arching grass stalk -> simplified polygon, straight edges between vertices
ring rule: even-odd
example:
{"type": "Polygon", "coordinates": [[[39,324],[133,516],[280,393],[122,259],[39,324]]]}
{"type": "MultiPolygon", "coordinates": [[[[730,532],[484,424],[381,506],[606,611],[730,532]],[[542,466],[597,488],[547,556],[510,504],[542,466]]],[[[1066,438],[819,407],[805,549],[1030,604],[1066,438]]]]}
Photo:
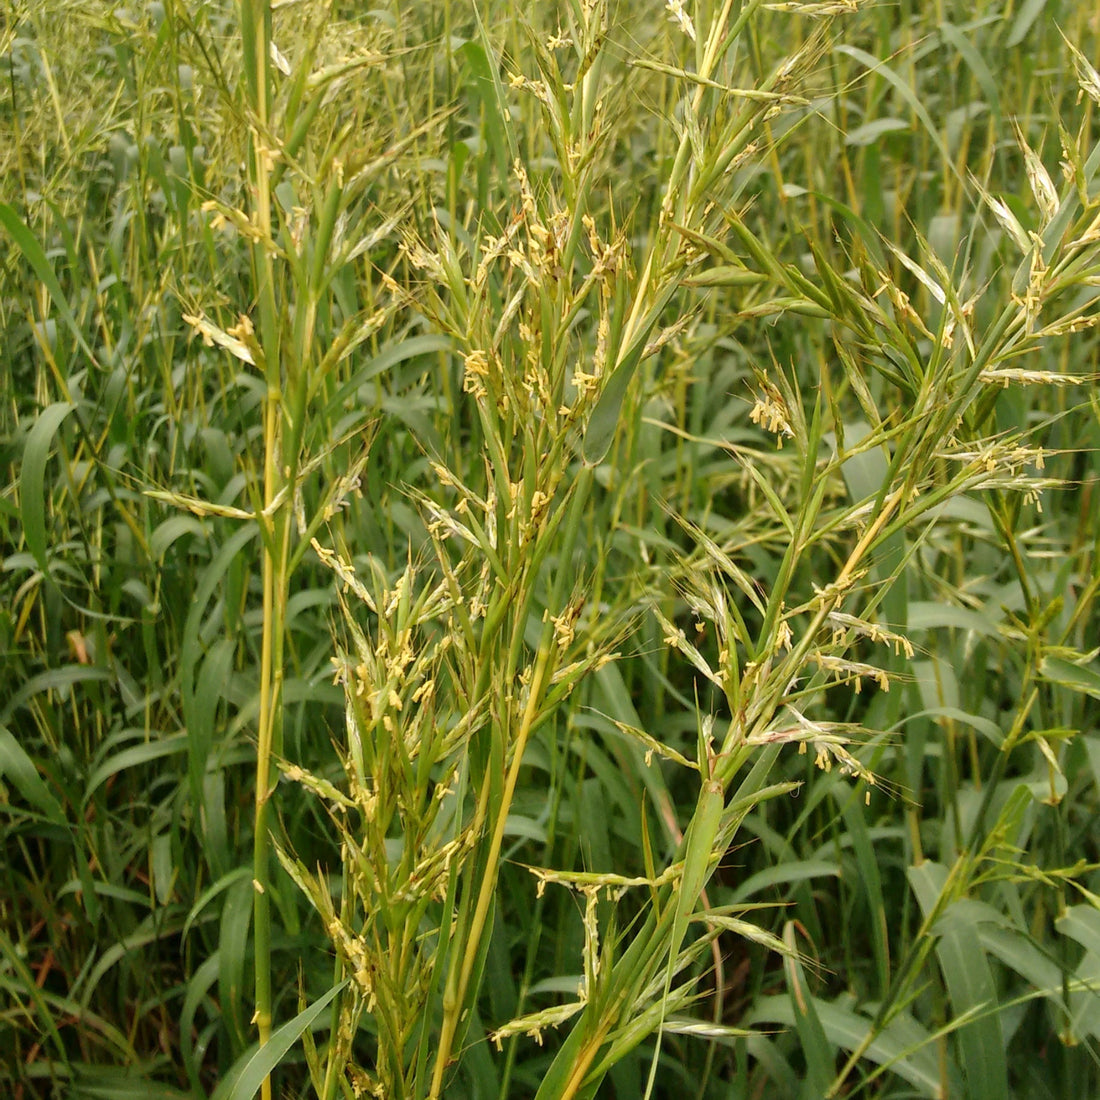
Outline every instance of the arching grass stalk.
{"type": "MultiPolygon", "coordinates": [[[[271,943],[271,801],[274,790],[273,761],[282,753],[284,668],[288,602],[293,576],[313,535],[355,483],[360,459],[351,473],[329,478],[311,515],[306,515],[300,484],[345,440],[329,438],[324,412],[311,407],[311,399],[323,393],[322,380],[335,371],[357,339],[357,320],[351,316],[335,334],[327,328],[333,277],[347,261],[337,228],[349,229],[347,211],[353,192],[344,187],[342,146],[336,138],[327,146],[307,147],[307,137],[329,85],[365,63],[357,61],[343,69],[312,70],[321,31],[311,32],[276,100],[271,69],[272,15],[270,0],[240,0],[241,40],[249,139],[248,165],[252,204],[249,217],[257,327],[243,317],[236,331],[263,375],[266,390],[263,412],[263,459],[261,484],[250,487],[262,541],[262,625],[253,848],[255,1018],[261,1046],[271,1038],[273,1010],[271,943]],[[292,214],[277,214],[274,199],[276,186],[298,199],[292,214]]],[[[264,1080],[263,1096],[270,1097],[270,1080],[264,1080]]],[[[365,410],[356,421],[358,431],[368,414],[365,410]]]]}

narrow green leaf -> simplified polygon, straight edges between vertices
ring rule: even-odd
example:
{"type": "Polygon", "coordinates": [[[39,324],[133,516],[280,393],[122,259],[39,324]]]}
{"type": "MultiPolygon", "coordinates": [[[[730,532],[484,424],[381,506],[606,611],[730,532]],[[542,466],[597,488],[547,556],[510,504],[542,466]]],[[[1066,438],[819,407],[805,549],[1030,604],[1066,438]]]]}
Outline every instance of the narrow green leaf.
{"type": "Polygon", "coordinates": [[[975,927],[956,901],[934,927],[941,933],[936,946],[936,952],[955,1015],[960,1016],[973,1012],[981,1013],[960,1028],[957,1034],[960,1058],[968,1084],[967,1096],[974,1100],[1004,1100],[1009,1096],[1007,1063],[1000,1024],[996,1010],[998,1002],[996,987],[988,960],[983,950],[975,927]]]}
{"type": "Polygon", "coordinates": [[[468,43],[463,49],[472,60],[472,65],[478,81],[477,92],[486,113],[486,122],[492,147],[498,163],[498,170],[503,180],[507,177],[513,163],[519,156],[518,146],[512,129],[509,123],[511,116],[496,62],[493,45],[482,18],[479,4],[473,4],[473,11],[480,39],[480,56],[476,52],[476,43],[468,43]]]}
{"type": "Polygon", "coordinates": [[[847,789],[833,792],[833,797],[839,804],[856,859],[857,881],[851,888],[861,891],[865,897],[871,932],[871,939],[879,985],[878,996],[886,996],[890,981],[890,965],[888,932],[889,924],[879,866],[862,804],[858,804],[847,789]]]}
{"type": "Polygon", "coordinates": [[[1100,958],[1100,911],[1089,905],[1076,905],[1068,908],[1063,916],[1056,921],[1059,932],[1074,939],[1094,955],[1100,958]]]}
{"type": "Polygon", "coordinates": [[[0,725],[0,778],[6,778],[27,802],[42,812],[51,823],[64,825],[66,821],[63,809],[40,776],[32,760],[6,726],[0,725]]]}
{"type": "Polygon", "coordinates": [[[451,337],[433,333],[411,337],[388,345],[368,362],[337,390],[328,404],[327,410],[329,414],[338,415],[342,412],[345,403],[353,400],[361,387],[397,364],[415,357],[453,351],[455,343],[451,337]]]}
{"type": "Polygon", "coordinates": [[[73,1084],[68,1094],[72,1100],[191,1100],[193,1094],[150,1079],[139,1071],[125,1068],[104,1067],[99,1065],[87,1066],[74,1064],[73,1084]]]}
{"type": "Polygon", "coordinates": [[[750,876],[739,884],[732,896],[732,901],[741,902],[776,885],[785,885],[822,877],[835,877],[840,873],[836,862],[817,860],[802,860],[795,862],[787,862],[766,868],[750,876]]]}
{"type": "MultiPolygon", "coordinates": [[[[210,988],[216,981],[220,964],[220,952],[216,950],[197,967],[187,983],[186,992],[180,1016],[180,1051],[194,1095],[199,1096],[204,1093],[200,1084],[202,1071],[201,1058],[202,1045],[196,1056],[194,1036],[196,1032],[194,1024],[196,1014],[201,1003],[208,997],[210,988]]],[[[187,936],[185,924],[183,936],[187,936]]]]}
{"type": "Polygon", "coordinates": [[[321,1015],[330,1003],[349,984],[346,978],[288,1022],[275,1030],[267,1043],[258,1048],[253,1048],[240,1058],[214,1092],[211,1100],[251,1100],[259,1090],[263,1082],[278,1066],[283,1058],[300,1037],[321,1015]]]}
{"type": "Polygon", "coordinates": [[[79,346],[92,362],[96,363],[96,357],[87,343],[41,244],[25,225],[14,209],[6,203],[0,201],[0,223],[6,228],[33,269],[38,279],[49,292],[54,302],[54,307],[74,336],[79,346]]]}
{"type": "Polygon", "coordinates": [[[883,135],[897,132],[905,132],[910,130],[910,123],[902,119],[886,117],[877,119],[855,128],[845,135],[845,144],[849,146],[861,147],[873,144],[883,135]]]}
{"type": "Polygon", "coordinates": [[[995,126],[999,128],[1001,121],[1000,97],[997,81],[979,50],[961,30],[949,22],[940,24],[939,30],[945,41],[955,49],[967,64],[981,88],[994,119],[995,126]]]}
{"type": "Polygon", "coordinates": [[[106,669],[88,665],[72,664],[49,669],[29,679],[13,694],[0,714],[0,722],[7,722],[18,708],[39,693],[51,691],[64,692],[75,684],[104,681],[109,678],[106,669]]]}
{"type": "MultiPolygon", "coordinates": [[[[959,1084],[950,1066],[947,1072],[953,1089],[945,1094],[934,1034],[930,1034],[908,1014],[899,1011],[874,1037],[863,1053],[867,1060],[898,1075],[915,1088],[919,1096],[939,1100],[946,1095],[962,1095],[957,1091],[959,1084]]],[[[872,1021],[845,1005],[843,998],[831,1003],[815,997],[813,1007],[828,1041],[842,1049],[852,1051],[864,1043],[872,1021]]],[[[796,1026],[795,1012],[789,996],[760,997],[752,1006],[744,1022],[754,1027],[769,1025],[796,1026]]]]}
{"type": "Polygon", "coordinates": [[[836,1049],[827,1037],[817,1012],[795,942],[795,923],[789,921],[784,925],[783,940],[787,948],[783,963],[792,1010],[806,1064],[807,1075],[802,1093],[808,1097],[824,1097],[835,1074],[836,1049]]]}
{"type": "Polygon", "coordinates": [[[86,806],[98,788],[111,777],[126,769],[138,766],[176,754],[185,752],[188,747],[188,734],[184,732],[153,740],[118,752],[108,758],[93,771],[87,782],[83,803],[86,806]]]}
{"type": "Polygon", "coordinates": [[[1055,657],[1044,657],[1039,664],[1039,674],[1044,680],[1070,689],[1076,692],[1100,699],[1100,673],[1091,667],[1077,664],[1055,657]]]}
{"type": "Polygon", "coordinates": [[[252,871],[250,866],[242,866],[234,869],[220,878],[203,892],[195,901],[182,928],[181,937],[185,939],[192,925],[197,921],[202,910],[217,896],[238,882],[245,879],[251,879],[252,871]]]}
{"type": "Polygon", "coordinates": [[[150,549],[157,561],[162,561],[169,548],[181,537],[192,535],[201,538],[205,537],[206,531],[202,523],[197,517],[189,515],[174,515],[165,520],[154,529],[150,538],[150,549]]]}
{"type": "Polygon", "coordinates": [[[21,515],[25,539],[38,567],[46,577],[50,577],[46,551],[47,541],[46,532],[45,469],[57,430],[76,406],[67,402],[59,402],[49,406],[40,413],[26,440],[20,478],[20,495],[21,515]]]}
{"type": "MultiPolygon", "coordinates": [[[[1056,1002],[1061,1003],[1062,985],[1062,971],[1040,948],[1029,934],[1009,928],[999,927],[989,923],[983,923],[977,928],[983,949],[1010,967],[1023,977],[1038,991],[1043,991],[1056,1002]]],[[[1060,923],[1058,931],[1066,931],[1060,923]]]]}
{"type": "Polygon", "coordinates": [[[628,386],[640,361],[643,348],[640,342],[634,351],[624,359],[614,371],[603,390],[590,416],[584,437],[583,454],[585,463],[591,466],[598,465],[607,454],[618,426],[621,410],[628,386]]]}
{"type": "Polygon", "coordinates": [[[891,66],[864,50],[847,44],[841,44],[835,47],[836,52],[845,54],[884,78],[898,93],[917,117],[939,152],[944,166],[958,176],[958,170],[941,134],[940,130],[914,88],[901,77],[891,66]]]}
{"type": "Polygon", "coordinates": [[[923,718],[948,718],[956,722],[972,727],[998,747],[1004,742],[1004,730],[994,721],[964,711],[957,707],[940,706],[907,713],[904,719],[897,723],[896,728],[900,728],[907,723],[923,718]]]}
{"type": "Polygon", "coordinates": [[[1048,0],[1025,0],[1016,13],[1011,30],[1005,42],[1006,48],[1011,49],[1019,45],[1026,37],[1038,17],[1046,6],[1048,0]]]}
{"type": "Polygon", "coordinates": [[[253,911],[254,888],[251,875],[248,880],[236,883],[229,889],[222,909],[218,941],[222,960],[218,975],[221,1013],[223,1023],[233,1045],[232,1053],[237,1054],[244,1049],[249,1028],[244,1006],[244,995],[250,983],[248,979],[250,972],[249,929],[253,911]]]}
{"type": "Polygon", "coordinates": [[[908,627],[909,631],[953,628],[973,632],[988,637],[997,637],[999,633],[997,622],[991,615],[946,603],[930,601],[912,601],[909,605],[909,616],[908,627]]]}
{"type": "Polygon", "coordinates": [[[24,957],[25,951],[19,951],[4,929],[0,926],[0,959],[3,963],[5,973],[10,976],[16,992],[14,997],[6,981],[0,988],[4,989],[5,1006],[14,1008],[17,996],[23,1012],[38,1022],[40,1041],[49,1040],[48,1048],[52,1056],[58,1059],[61,1066],[68,1066],[67,1047],[58,1030],[57,1022],[61,1017],[48,1002],[46,996],[28,967],[24,957]],[[33,1015],[26,1005],[26,1001],[33,1006],[33,1015]]]}
{"type": "Polygon", "coordinates": [[[677,281],[670,278],[639,326],[630,345],[624,349],[591,414],[584,433],[583,456],[587,466],[596,466],[603,460],[612,443],[619,421],[623,402],[630,382],[643,356],[649,336],[662,311],[671,299],[678,286],[677,281]]]}

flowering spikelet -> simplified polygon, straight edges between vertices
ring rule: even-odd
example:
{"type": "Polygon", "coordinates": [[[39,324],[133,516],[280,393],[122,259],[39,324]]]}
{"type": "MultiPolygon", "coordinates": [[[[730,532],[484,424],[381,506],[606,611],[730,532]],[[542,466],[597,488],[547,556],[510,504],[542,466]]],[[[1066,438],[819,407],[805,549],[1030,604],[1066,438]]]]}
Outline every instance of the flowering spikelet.
{"type": "Polygon", "coordinates": [[[666,0],[666,7],[673,19],[692,42],[696,42],[696,31],[690,15],[685,11],[682,0],[666,0]]]}
{"type": "Polygon", "coordinates": [[[750,420],[777,436],[777,446],[782,447],[783,437],[793,438],[794,434],[789,419],[789,411],[782,395],[778,389],[764,379],[761,383],[761,390],[750,413],[750,420]]]}

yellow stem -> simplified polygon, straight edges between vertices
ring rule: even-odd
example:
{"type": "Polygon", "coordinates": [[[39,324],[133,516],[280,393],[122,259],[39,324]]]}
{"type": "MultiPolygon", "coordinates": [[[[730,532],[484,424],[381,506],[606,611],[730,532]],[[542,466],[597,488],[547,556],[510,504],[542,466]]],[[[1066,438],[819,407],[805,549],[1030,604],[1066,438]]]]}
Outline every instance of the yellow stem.
{"type": "Polygon", "coordinates": [[[552,642],[544,642],[537,658],[527,703],[515,744],[512,763],[508,773],[488,854],[486,868],[467,940],[467,949],[462,952],[460,968],[457,972],[457,981],[453,980],[456,973],[453,967],[444,998],[445,1012],[429,1097],[436,1100],[442,1095],[443,1080],[471,976],[478,954],[478,949],[495,889],[499,859],[508,812],[514,795],[526,743],[533,724],[547,671],[552,642]]]}
{"type": "Polygon", "coordinates": [[[561,1100],[570,1100],[575,1095],[582,1085],[592,1062],[600,1049],[612,1024],[612,1019],[609,1015],[604,1021],[599,1030],[582,1050],[573,1066],[572,1071],[561,1095],[561,1100]]]}

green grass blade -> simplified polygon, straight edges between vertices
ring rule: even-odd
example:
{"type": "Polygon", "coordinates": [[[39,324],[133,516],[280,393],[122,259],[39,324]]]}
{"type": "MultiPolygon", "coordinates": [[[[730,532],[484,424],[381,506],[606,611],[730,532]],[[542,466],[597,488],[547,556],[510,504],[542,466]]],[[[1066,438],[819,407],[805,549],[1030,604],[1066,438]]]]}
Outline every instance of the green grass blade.
{"type": "Polygon", "coordinates": [[[268,1041],[258,1049],[251,1049],[237,1061],[230,1072],[213,1093],[211,1100],[252,1100],[264,1081],[271,1075],[300,1036],[318,1020],[332,1000],[349,984],[346,979],[335,985],[325,994],[289,1021],[273,1031],[268,1041]]]}
{"type": "Polygon", "coordinates": [[[790,1002],[806,1065],[806,1075],[803,1090],[804,1097],[824,1097],[835,1074],[836,1050],[827,1037],[817,1012],[796,945],[794,922],[786,922],[782,939],[788,951],[782,956],[790,1002]]]}
{"type": "Polygon", "coordinates": [[[942,136],[940,128],[936,123],[912,86],[899,75],[891,66],[864,50],[841,42],[835,49],[864,65],[868,70],[881,76],[894,88],[919,120],[940,154],[942,164],[948,167],[957,176],[958,170],[942,136]]]}
{"type": "Polygon", "coordinates": [[[58,402],[47,407],[39,414],[26,440],[20,477],[20,500],[23,529],[27,545],[44,576],[52,580],[47,557],[45,482],[45,470],[56,433],[65,419],[76,407],[69,402],[58,402]]]}
{"type": "Polygon", "coordinates": [[[92,363],[96,364],[96,357],[87,343],[44,250],[38,240],[25,225],[11,205],[0,201],[0,222],[8,231],[31,266],[40,282],[49,292],[54,302],[54,307],[72,333],[80,348],[92,363]]]}
{"type": "Polygon", "coordinates": [[[1005,1100],[1009,1097],[1007,1064],[1001,1027],[996,1008],[998,1001],[996,987],[990,966],[976,931],[966,918],[952,905],[936,927],[942,930],[935,949],[955,1013],[960,1016],[975,1011],[983,1014],[958,1029],[957,1038],[963,1070],[968,1083],[968,1096],[976,1100],[1005,1100]]]}
{"type": "MultiPolygon", "coordinates": [[[[42,812],[51,824],[66,825],[66,819],[62,807],[40,776],[34,762],[7,727],[0,724],[0,778],[6,778],[31,806],[42,812]]],[[[11,812],[10,806],[6,811],[11,812]]]]}

